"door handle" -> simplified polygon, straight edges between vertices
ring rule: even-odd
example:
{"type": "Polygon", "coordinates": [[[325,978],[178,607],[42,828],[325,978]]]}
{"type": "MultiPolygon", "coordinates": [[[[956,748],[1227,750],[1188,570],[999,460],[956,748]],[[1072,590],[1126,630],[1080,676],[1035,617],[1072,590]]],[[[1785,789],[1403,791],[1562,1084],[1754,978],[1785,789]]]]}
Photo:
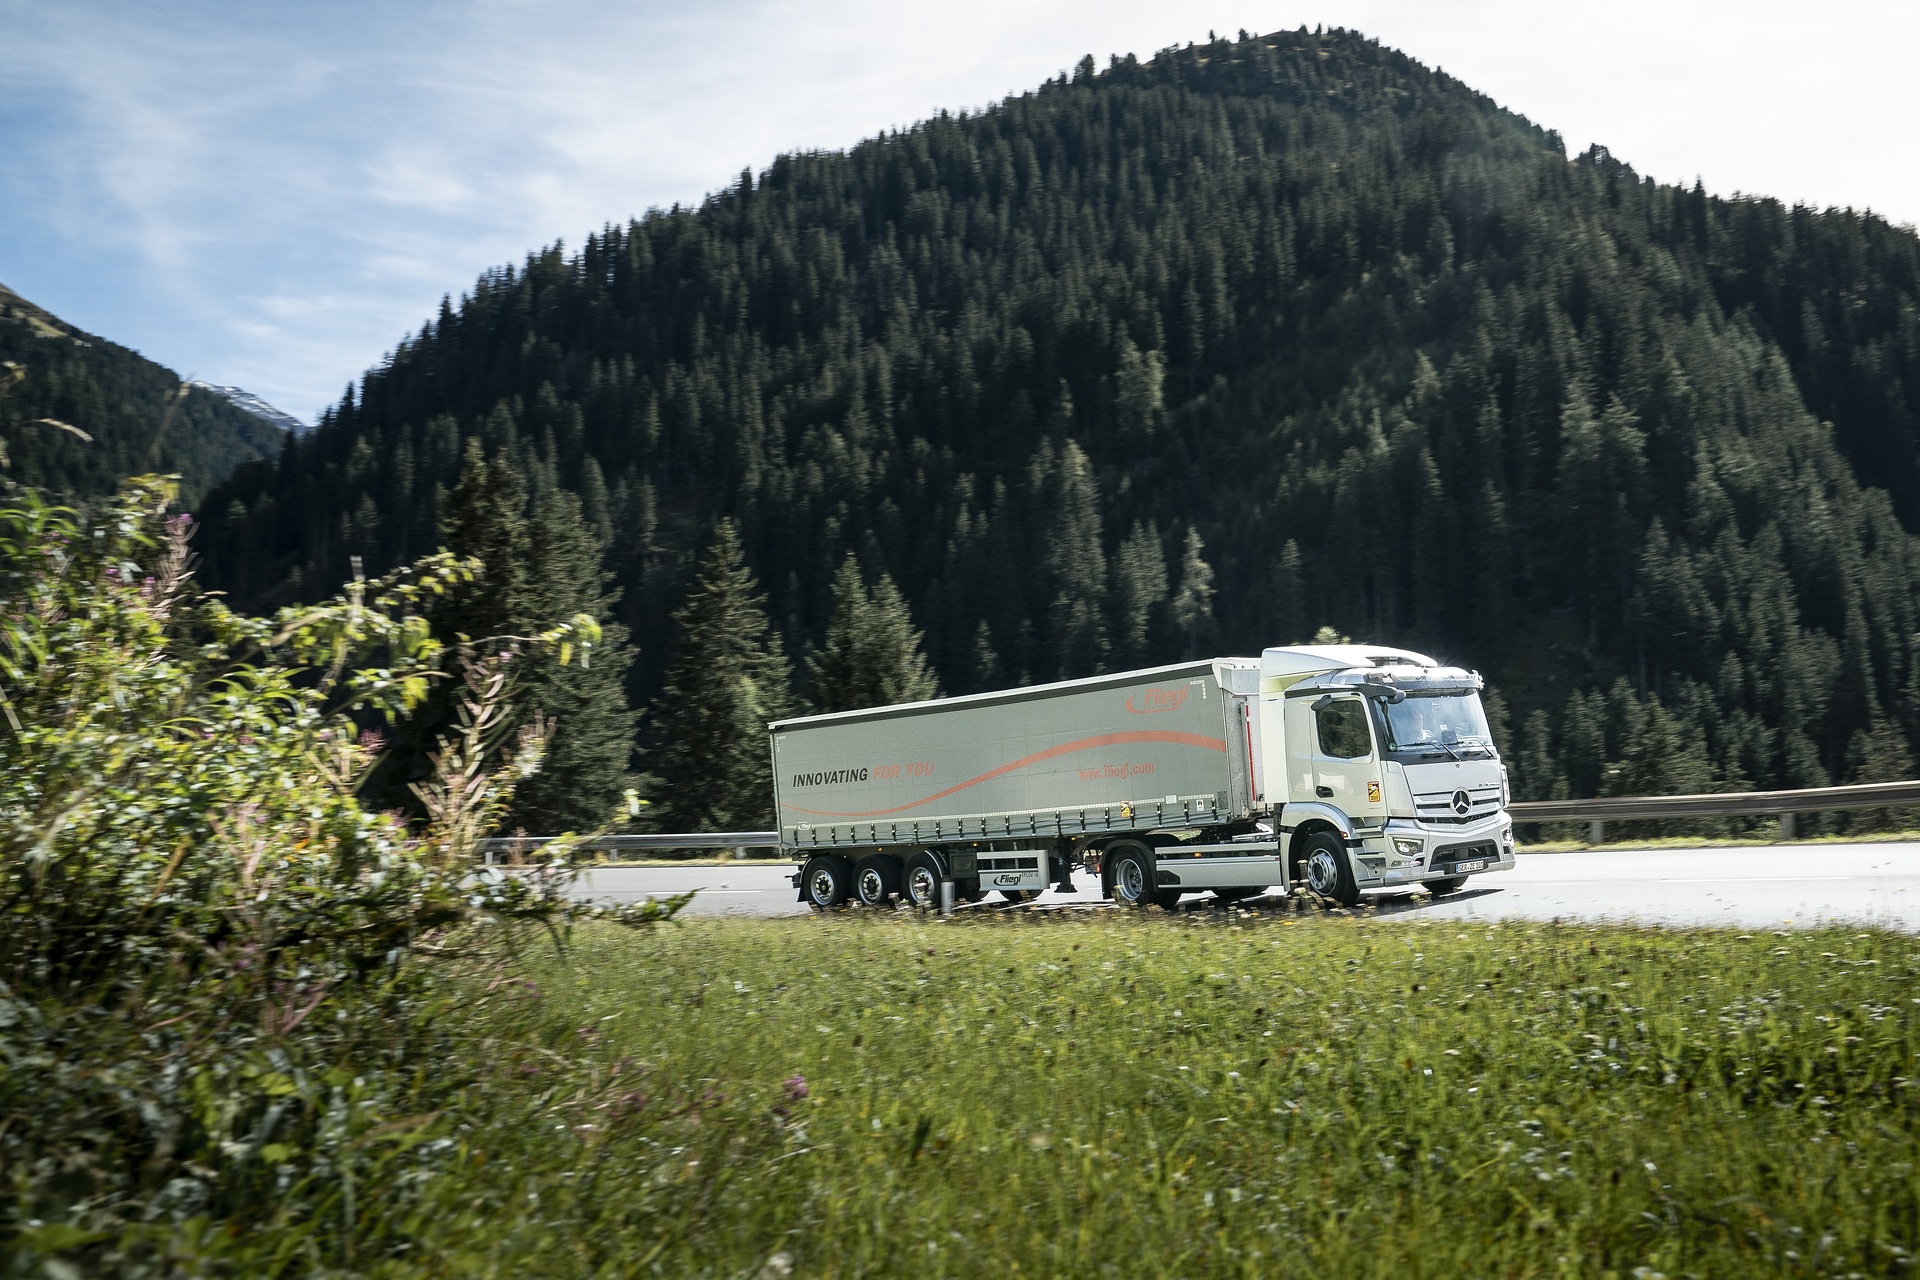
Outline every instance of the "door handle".
{"type": "Polygon", "coordinates": [[[1322,798],[1332,798],[1334,794],[1333,788],[1322,785],[1315,788],[1316,795],[1322,798]]]}

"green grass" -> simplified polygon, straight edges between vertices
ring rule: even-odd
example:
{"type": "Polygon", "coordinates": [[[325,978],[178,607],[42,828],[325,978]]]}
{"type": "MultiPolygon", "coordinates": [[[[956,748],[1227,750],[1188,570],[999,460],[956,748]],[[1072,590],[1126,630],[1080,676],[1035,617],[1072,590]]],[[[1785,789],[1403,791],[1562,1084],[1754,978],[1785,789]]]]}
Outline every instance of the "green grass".
{"type": "Polygon", "coordinates": [[[1883,933],[1734,934],[1229,916],[1186,921],[1150,916],[939,923],[912,917],[692,922],[653,936],[589,932],[569,957],[531,960],[523,983],[497,984],[473,1009],[471,1108],[458,1153],[408,1214],[417,1258],[431,1274],[774,1275],[1314,1276],[1903,1274],[1917,1234],[1915,1066],[1920,1043],[1920,941],[1883,933]]]}

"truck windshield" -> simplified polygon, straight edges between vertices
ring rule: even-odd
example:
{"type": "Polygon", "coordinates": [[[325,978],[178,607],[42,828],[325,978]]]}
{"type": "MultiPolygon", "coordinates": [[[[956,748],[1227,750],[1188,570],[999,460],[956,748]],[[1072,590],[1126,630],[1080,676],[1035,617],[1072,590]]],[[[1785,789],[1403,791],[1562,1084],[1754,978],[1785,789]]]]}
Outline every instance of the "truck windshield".
{"type": "Polygon", "coordinates": [[[1402,702],[1385,704],[1390,750],[1448,749],[1469,745],[1485,750],[1491,750],[1491,737],[1479,696],[1476,692],[1449,691],[1431,694],[1412,692],[1402,702]]]}

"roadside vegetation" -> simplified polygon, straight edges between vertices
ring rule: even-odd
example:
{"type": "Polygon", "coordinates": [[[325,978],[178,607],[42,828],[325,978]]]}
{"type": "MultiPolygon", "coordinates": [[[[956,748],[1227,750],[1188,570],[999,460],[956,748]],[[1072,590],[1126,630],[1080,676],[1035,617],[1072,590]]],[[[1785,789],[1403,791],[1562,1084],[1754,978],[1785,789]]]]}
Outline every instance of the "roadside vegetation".
{"type": "Polygon", "coordinates": [[[365,1026],[332,1078],[358,1179],[312,1172],[228,1222],[184,1215],[156,1224],[197,1270],[215,1274],[863,1276],[867,1275],[1903,1275],[1920,1232],[1913,1069],[1920,1046],[1920,947],[1903,935],[1852,932],[1736,934],[1530,925],[1485,927],[1249,914],[1026,919],[1011,914],[955,924],[912,917],[690,922],[649,934],[583,925],[570,948],[472,967],[444,990],[436,1021],[365,1026]],[[412,1072],[376,1093],[347,1075],[410,1061],[412,1072]]]}
{"type": "MultiPolygon", "coordinates": [[[[547,734],[510,716],[518,669],[535,657],[577,662],[600,636],[591,616],[526,634],[440,644],[421,612],[429,601],[468,590],[485,567],[442,553],[321,603],[250,619],[193,586],[187,517],[167,515],[173,482],[143,476],[92,510],[68,509],[17,491],[0,511],[0,1252],[0,1273],[52,1277],[202,1274],[244,1242],[244,1274],[301,1274],[353,1266],[380,1201],[430,1171],[464,1080],[440,1071],[467,987],[454,977],[564,933],[584,912],[557,895],[550,875],[474,876],[474,841],[497,826],[516,785],[541,763],[547,734]],[[437,687],[452,710],[429,776],[416,785],[419,823],[365,809],[357,792],[380,755],[380,739],[362,728],[415,711],[437,687]]],[[[616,916],[643,925],[671,911],[670,903],[616,916]]]]}

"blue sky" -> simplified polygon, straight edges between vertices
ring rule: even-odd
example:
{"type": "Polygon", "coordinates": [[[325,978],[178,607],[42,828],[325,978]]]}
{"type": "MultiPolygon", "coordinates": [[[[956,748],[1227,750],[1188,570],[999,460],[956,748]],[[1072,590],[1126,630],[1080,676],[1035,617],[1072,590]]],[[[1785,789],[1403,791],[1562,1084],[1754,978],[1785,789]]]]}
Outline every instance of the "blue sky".
{"type": "Polygon", "coordinates": [[[1902,223],[1920,220],[1911,55],[1920,45],[1920,3],[1846,0],[1817,5],[1766,0],[1643,0],[1546,4],[1532,0],[996,0],[815,0],[718,0],[702,4],[538,2],[250,3],[0,0],[0,281],[79,326],[134,347],[189,376],[247,387],[309,422],[351,380],[484,269],[673,201],[692,201],[785,149],[841,147],[939,108],[981,105],[1031,86],[1089,53],[1140,52],[1221,33],[1323,24],[1356,27],[1456,75],[1561,134],[1575,151],[1597,140],[1654,177],[1815,203],[1873,208],[1902,223]]]}

